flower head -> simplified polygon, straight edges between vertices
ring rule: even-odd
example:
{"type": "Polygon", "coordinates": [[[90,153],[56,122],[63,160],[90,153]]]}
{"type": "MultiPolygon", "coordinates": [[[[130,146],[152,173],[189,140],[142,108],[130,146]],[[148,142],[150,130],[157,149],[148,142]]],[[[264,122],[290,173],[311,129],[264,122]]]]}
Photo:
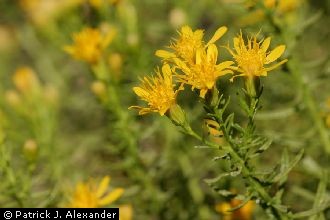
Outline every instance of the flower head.
{"type": "Polygon", "coordinates": [[[179,32],[180,38],[175,40],[171,43],[170,48],[174,50],[177,56],[187,61],[191,61],[194,59],[194,55],[197,49],[203,47],[203,41],[204,31],[199,29],[195,31],[191,31],[193,30],[188,26],[184,26],[181,28],[181,32],[179,32]]]}
{"type": "Polygon", "coordinates": [[[90,180],[89,182],[85,183],[78,183],[75,190],[72,195],[70,200],[65,206],[69,208],[97,208],[104,207],[110,204],[118,199],[123,193],[124,189],[120,188],[116,188],[111,192],[107,192],[108,187],[110,182],[110,176],[105,176],[98,185],[94,180],[90,180]]]}
{"type": "Polygon", "coordinates": [[[110,30],[106,33],[102,33],[100,30],[92,28],[86,27],[81,32],[73,34],[73,38],[74,42],[73,45],[65,46],[64,50],[71,55],[76,59],[85,61],[91,64],[97,63],[100,59],[104,50],[109,44],[112,40],[115,34],[115,29],[110,30]]]}
{"type": "Polygon", "coordinates": [[[152,112],[159,112],[159,114],[163,116],[170,108],[171,106],[175,104],[176,97],[180,89],[174,90],[174,86],[172,78],[172,71],[169,65],[167,64],[162,66],[162,75],[158,68],[157,75],[153,77],[145,77],[141,80],[142,84],[140,87],[134,87],[133,90],[141,99],[147,102],[149,107],[132,106],[129,108],[135,108],[140,109],[139,114],[141,115],[146,114],[152,112]]]}
{"type": "Polygon", "coordinates": [[[177,75],[180,81],[184,83],[192,86],[192,89],[196,88],[196,89],[200,90],[200,97],[204,98],[207,91],[213,88],[218,77],[232,72],[232,70],[227,69],[234,63],[231,61],[227,61],[217,64],[218,53],[218,49],[214,44],[210,44],[206,49],[200,47],[196,52],[196,57],[195,62],[188,65],[179,59],[175,59],[175,62],[179,69],[183,70],[183,74],[179,74],[177,75]]]}
{"type": "Polygon", "coordinates": [[[267,52],[270,44],[271,38],[269,37],[257,43],[257,35],[248,40],[246,45],[241,32],[239,36],[234,38],[234,48],[235,52],[228,47],[229,52],[230,52],[236,61],[237,65],[237,71],[242,73],[236,76],[245,76],[249,77],[262,76],[267,76],[268,72],[276,68],[286,62],[287,62],[287,59],[283,60],[276,64],[272,66],[264,66],[273,62],[279,58],[283,54],[285,50],[285,45],[281,45],[276,47],[276,48],[269,52],[267,52]]]}
{"type": "Polygon", "coordinates": [[[206,45],[203,39],[204,35],[204,31],[200,29],[194,31],[188,26],[183,26],[179,32],[180,37],[174,40],[169,47],[170,49],[174,50],[174,53],[163,50],[156,51],[156,55],[164,59],[175,58],[175,57],[181,59],[185,62],[190,63],[194,63],[195,57],[197,50],[207,47],[209,45],[214,43],[223,36],[227,32],[227,28],[223,26],[218,29],[206,45]]]}

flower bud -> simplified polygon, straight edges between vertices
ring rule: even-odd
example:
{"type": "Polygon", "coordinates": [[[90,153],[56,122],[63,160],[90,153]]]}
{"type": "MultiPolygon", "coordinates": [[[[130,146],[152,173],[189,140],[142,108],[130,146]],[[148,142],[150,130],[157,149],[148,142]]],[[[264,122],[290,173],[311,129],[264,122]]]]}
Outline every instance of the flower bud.
{"type": "Polygon", "coordinates": [[[182,108],[177,104],[175,104],[171,106],[169,110],[169,116],[168,116],[172,121],[175,125],[180,126],[185,128],[189,127],[189,123],[187,122],[186,115],[182,108]]]}
{"type": "Polygon", "coordinates": [[[121,78],[120,77],[121,72],[122,68],[123,62],[122,56],[118,53],[113,53],[109,55],[108,62],[109,65],[114,74],[114,77],[117,79],[121,78]]]}
{"type": "Polygon", "coordinates": [[[102,99],[106,97],[106,86],[103,82],[99,81],[94,81],[91,85],[91,90],[98,98],[102,99]]]}
{"type": "Polygon", "coordinates": [[[169,16],[169,21],[171,25],[175,28],[177,28],[185,24],[186,22],[186,14],[182,9],[178,8],[175,8],[171,10],[169,16]]]}
{"type": "Polygon", "coordinates": [[[37,152],[38,148],[36,141],[33,139],[29,139],[25,141],[23,148],[23,152],[25,156],[28,160],[35,160],[36,156],[37,156],[37,152]]]}
{"type": "Polygon", "coordinates": [[[258,98],[260,95],[262,90],[260,86],[260,78],[258,77],[246,77],[245,81],[245,85],[248,96],[252,98],[258,98]]]}

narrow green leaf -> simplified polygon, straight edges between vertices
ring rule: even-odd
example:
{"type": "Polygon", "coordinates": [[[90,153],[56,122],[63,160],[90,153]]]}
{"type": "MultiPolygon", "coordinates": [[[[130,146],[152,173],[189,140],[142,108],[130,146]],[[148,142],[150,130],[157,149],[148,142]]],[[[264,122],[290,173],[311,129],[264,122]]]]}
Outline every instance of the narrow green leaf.
{"type": "Polygon", "coordinates": [[[288,175],[288,174],[295,165],[299,162],[302,157],[304,153],[304,149],[302,149],[298,154],[292,161],[288,163],[287,160],[288,160],[285,152],[284,155],[282,158],[282,164],[281,168],[280,173],[279,173],[273,178],[272,182],[276,182],[280,181],[288,175]]]}
{"type": "MultiPolygon", "coordinates": [[[[316,208],[327,202],[327,196],[326,192],[328,179],[328,173],[325,171],[323,171],[323,174],[318,186],[317,192],[315,198],[313,206],[313,208],[316,208]]],[[[310,220],[318,220],[322,218],[321,215],[322,215],[321,213],[310,217],[310,220]]]]}
{"type": "Polygon", "coordinates": [[[219,147],[216,147],[204,145],[198,145],[194,146],[194,148],[199,149],[219,149],[219,147]]]}
{"type": "Polygon", "coordinates": [[[275,204],[271,205],[279,211],[283,213],[286,213],[288,211],[288,207],[284,205],[275,204]]]}
{"type": "Polygon", "coordinates": [[[223,173],[217,176],[218,177],[208,179],[204,179],[204,183],[205,182],[210,185],[211,185],[219,181],[223,178],[230,175],[229,173],[223,173]]]}
{"type": "Polygon", "coordinates": [[[216,192],[225,197],[234,197],[236,194],[230,191],[226,190],[219,190],[216,192]]]}
{"type": "Polygon", "coordinates": [[[329,203],[325,203],[327,204],[324,204],[320,206],[313,208],[309,210],[293,214],[292,217],[293,218],[295,219],[302,218],[314,215],[319,213],[326,209],[328,209],[330,206],[330,204],[329,203]]]}
{"type": "Polygon", "coordinates": [[[227,159],[229,155],[227,154],[223,154],[225,155],[215,157],[211,160],[215,161],[225,159],[227,159]]]}
{"type": "Polygon", "coordinates": [[[244,100],[241,96],[239,99],[239,105],[241,106],[245,113],[249,113],[250,110],[248,105],[245,100],[245,98],[244,100]]]}

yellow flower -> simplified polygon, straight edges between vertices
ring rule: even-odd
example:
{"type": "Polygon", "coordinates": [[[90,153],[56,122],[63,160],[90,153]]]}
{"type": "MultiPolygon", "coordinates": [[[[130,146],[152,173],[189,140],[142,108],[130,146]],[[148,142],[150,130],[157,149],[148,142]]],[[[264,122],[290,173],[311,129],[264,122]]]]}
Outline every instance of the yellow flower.
{"type": "Polygon", "coordinates": [[[94,180],[90,180],[89,182],[85,183],[78,183],[69,201],[65,206],[69,208],[98,208],[107,206],[118,199],[123,193],[125,189],[119,188],[115,188],[112,192],[107,192],[108,187],[110,182],[110,176],[105,176],[98,185],[94,180]]]}
{"type": "Polygon", "coordinates": [[[158,112],[162,117],[170,108],[170,107],[176,103],[176,97],[180,88],[175,91],[173,86],[174,86],[172,78],[172,71],[169,65],[167,64],[162,66],[162,75],[158,68],[156,71],[157,75],[150,77],[145,77],[141,80],[142,84],[140,87],[134,87],[133,89],[136,94],[143,100],[147,102],[149,107],[132,106],[129,108],[135,108],[140,109],[139,114],[141,115],[153,112],[158,112]]]}
{"type": "Polygon", "coordinates": [[[217,204],[215,208],[217,212],[221,213],[223,215],[223,219],[226,220],[251,220],[252,218],[253,211],[255,206],[255,204],[253,201],[249,201],[242,207],[232,212],[229,212],[229,210],[240,205],[241,201],[236,199],[234,199],[229,202],[230,203],[226,202],[217,204]]]}
{"type": "Polygon", "coordinates": [[[192,89],[196,89],[200,90],[200,97],[204,98],[207,91],[213,88],[218,77],[232,72],[232,70],[227,69],[234,63],[231,61],[227,61],[217,64],[218,53],[218,49],[214,44],[210,44],[206,49],[200,47],[196,52],[196,57],[195,62],[188,65],[184,62],[179,59],[173,59],[179,69],[183,70],[183,74],[178,74],[179,81],[192,86],[192,89]]]}
{"type": "Polygon", "coordinates": [[[112,40],[115,34],[115,29],[110,29],[107,33],[103,33],[98,29],[86,27],[82,31],[78,33],[74,33],[73,36],[74,44],[69,46],[64,46],[64,50],[71,55],[76,59],[85,61],[91,64],[96,64],[101,58],[103,52],[112,40]]]}
{"type": "Polygon", "coordinates": [[[286,62],[287,62],[287,59],[283,60],[280,62],[272,66],[264,66],[273,62],[279,58],[283,54],[285,50],[285,45],[278,46],[273,50],[271,52],[267,52],[270,44],[271,38],[269,37],[264,40],[257,42],[257,35],[247,41],[246,45],[243,38],[242,33],[239,36],[234,38],[234,46],[235,52],[228,47],[229,52],[231,53],[235,60],[237,64],[236,70],[242,74],[234,76],[232,79],[237,76],[243,76],[252,77],[259,76],[267,76],[268,72],[276,68],[286,62]]]}
{"type": "Polygon", "coordinates": [[[174,50],[174,53],[163,50],[156,51],[156,56],[166,59],[172,58],[176,58],[183,59],[184,62],[192,63],[195,61],[195,57],[197,50],[204,48],[211,44],[212,44],[222,37],[226,32],[227,28],[223,26],[218,29],[210,40],[206,45],[203,40],[204,30],[199,29],[194,31],[188,26],[183,26],[179,32],[180,38],[174,40],[169,47],[170,49],[174,50]]]}

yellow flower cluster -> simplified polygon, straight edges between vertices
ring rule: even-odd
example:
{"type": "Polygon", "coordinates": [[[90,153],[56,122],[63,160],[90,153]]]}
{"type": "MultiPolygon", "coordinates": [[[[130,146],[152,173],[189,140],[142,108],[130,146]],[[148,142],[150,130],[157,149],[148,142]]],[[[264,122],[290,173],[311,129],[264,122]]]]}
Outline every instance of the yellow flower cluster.
{"type": "Polygon", "coordinates": [[[206,44],[203,39],[204,35],[204,30],[198,30],[194,31],[188,26],[183,26],[179,32],[179,38],[174,40],[169,47],[170,51],[166,50],[157,50],[155,55],[163,59],[162,76],[157,70],[157,76],[149,78],[143,78],[141,87],[134,87],[133,90],[143,100],[148,102],[149,107],[132,106],[131,108],[136,108],[140,109],[139,114],[145,114],[151,112],[159,112],[162,116],[176,103],[175,99],[179,91],[183,89],[183,85],[190,85],[192,90],[198,89],[200,97],[204,99],[208,91],[213,89],[219,77],[229,74],[234,74],[234,70],[239,73],[230,79],[232,80],[237,76],[246,76],[250,78],[262,76],[267,76],[267,73],[286,62],[288,60],[284,60],[272,66],[266,66],[279,58],[284,52],[286,46],[282,45],[267,53],[271,39],[270,37],[258,42],[256,36],[248,40],[246,45],[241,32],[239,36],[234,38],[234,50],[230,49],[227,45],[227,49],[233,57],[236,62],[236,67],[233,61],[226,61],[218,63],[218,49],[215,44],[227,31],[226,27],[220,27],[206,44]],[[180,86],[175,84],[174,82],[180,84],[180,86]],[[175,90],[176,86],[180,88],[175,90]]]}
{"type": "Polygon", "coordinates": [[[192,89],[196,89],[200,90],[200,97],[204,98],[208,90],[212,89],[218,77],[233,72],[229,68],[234,62],[229,61],[218,64],[218,49],[214,43],[226,33],[227,29],[226,27],[221,27],[217,30],[212,38],[205,44],[203,40],[204,32],[201,30],[192,31],[191,27],[185,26],[181,28],[180,38],[176,40],[170,45],[170,49],[174,50],[174,53],[162,50],[156,51],[156,55],[162,58],[166,61],[172,61],[177,69],[181,70],[181,73],[176,75],[179,81],[185,84],[191,85],[192,89]]]}

